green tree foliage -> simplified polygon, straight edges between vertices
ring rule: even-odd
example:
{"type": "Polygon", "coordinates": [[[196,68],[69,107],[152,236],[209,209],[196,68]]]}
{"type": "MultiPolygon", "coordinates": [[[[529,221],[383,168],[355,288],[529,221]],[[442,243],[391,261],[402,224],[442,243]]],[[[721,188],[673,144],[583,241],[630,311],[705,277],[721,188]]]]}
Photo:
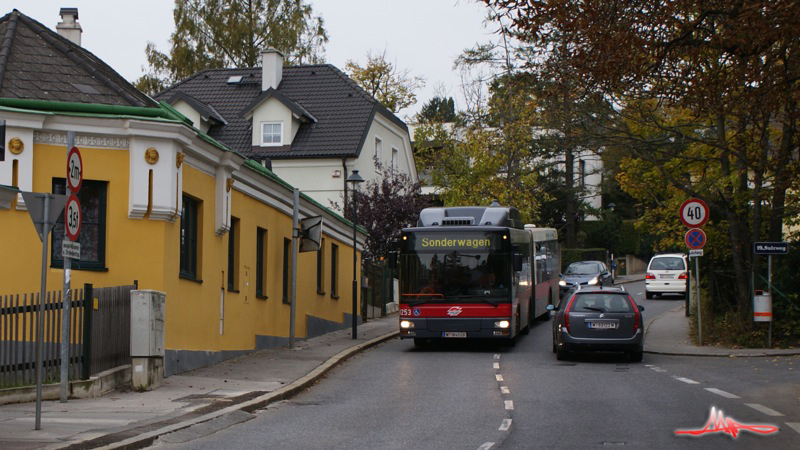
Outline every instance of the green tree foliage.
{"type": "Polygon", "coordinates": [[[417,122],[428,122],[451,123],[456,121],[457,117],[454,101],[452,97],[446,97],[435,96],[431,100],[424,104],[417,115],[417,122]]]}
{"type": "Polygon", "coordinates": [[[302,0],[175,0],[174,16],[176,28],[170,39],[172,46],[169,55],[159,52],[151,42],[145,50],[149,66],[145,75],[135,82],[137,88],[151,94],[157,93],[173,83],[204,69],[230,67],[254,67],[259,65],[260,50],[269,47],[281,50],[288,64],[316,63],[324,61],[324,44],[329,40],[321,17],[314,15],[311,5],[302,0]]]}
{"type": "Polygon", "coordinates": [[[752,254],[751,243],[756,240],[781,240],[785,218],[798,215],[797,193],[800,176],[796,152],[798,145],[798,99],[800,95],[800,33],[797,20],[800,15],[800,4],[792,1],[728,0],[686,0],[650,2],[644,11],[641,2],[633,0],[568,2],[556,1],[524,2],[513,0],[484,0],[511,23],[551,73],[568,72],[572,81],[580,80],[586,91],[603,96],[611,106],[601,118],[606,130],[604,144],[629,152],[618,179],[625,189],[649,208],[640,222],[660,229],[659,248],[678,248],[685,229],[677,221],[678,205],[688,197],[702,197],[712,208],[711,224],[706,227],[710,243],[714,241],[713,258],[704,258],[703,263],[713,263],[710,288],[720,310],[732,306],[745,321],[750,307],[749,273],[760,264],[752,254]],[[557,42],[562,57],[553,58],[553,42],[557,42]]]}
{"type": "Polygon", "coordinates": [[[418,144],[417,157],[422,171],[429,174],[432,186],[446,186],[439,194],[445,205],[488,205],[495,199],[504,205],[517,207],[525,221],[539,223],[541,203],[551,197],[539,182],[539,176],[547,170],[539,152],[533,131],[536,121],[536,101],[529,96],[520,95],[512,89],[503,89],[498,86],[496,101],[504,106],[495,118],[497,127],[479,126],[456,127],[439,123],[422,124],[415,133],[415,140],[418,144]]]}
{"type": "Polygon", "coordinates": [[[390,111],[396,113],[412,105],[417,101],[414,91],[424,86],[424,78],[410,75],[410,70],[399,70],[396,65],[387,60],[386,50],[378,54],[368,53],[366,63],[363,67],[353,60],[346,61],[345,70],[348,76],[390,111]]]}

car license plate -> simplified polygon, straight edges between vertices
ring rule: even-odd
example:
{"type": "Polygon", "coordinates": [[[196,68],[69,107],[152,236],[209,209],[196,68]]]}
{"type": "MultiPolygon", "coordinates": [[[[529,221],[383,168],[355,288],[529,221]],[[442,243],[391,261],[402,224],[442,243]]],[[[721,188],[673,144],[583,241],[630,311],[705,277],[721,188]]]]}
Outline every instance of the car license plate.
{"type": "Polygon", "coordinates": [[[465,332],[443,332],[442,335],[446,338],[465,338],[467,337],[467,333],[465,332]]]}
{"type": "Polygon", "coordinates": [[[661,279],[672,279],[674,276],[671,274],[660,274],[659,277],[661,279]]]}
{"type": "Polygon", "coordinates": [[[587,321],[587,327],[593,329],[616,329],[617,327],[617,323],[615,322],[597,322],[587,321]]]}

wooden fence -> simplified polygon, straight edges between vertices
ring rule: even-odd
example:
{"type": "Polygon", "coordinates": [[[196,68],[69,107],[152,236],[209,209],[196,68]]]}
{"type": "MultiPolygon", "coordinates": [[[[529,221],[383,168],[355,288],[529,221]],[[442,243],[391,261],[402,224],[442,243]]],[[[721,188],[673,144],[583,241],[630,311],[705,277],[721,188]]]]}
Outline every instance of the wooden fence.
{"type": "MultiPolygon", "coordinates": [[[[81,289],[73,289],[70,304],[68,358],[69,362],[68,379],[87,379],[91,376],[108,369],[130,363],[130,292],[136,286],[125,286],[95,289],[88,283],[81,289]]],[[[63,304],[62,291],[45,293],[44,306],[40,307],[40,293],[6,295],[0,296],[0,387],[7,387],[31,385],[36,384],[36,370],[39,311],[43,314],[42,353],[43,383],[55,383],[60,381],[63,304]]]]}

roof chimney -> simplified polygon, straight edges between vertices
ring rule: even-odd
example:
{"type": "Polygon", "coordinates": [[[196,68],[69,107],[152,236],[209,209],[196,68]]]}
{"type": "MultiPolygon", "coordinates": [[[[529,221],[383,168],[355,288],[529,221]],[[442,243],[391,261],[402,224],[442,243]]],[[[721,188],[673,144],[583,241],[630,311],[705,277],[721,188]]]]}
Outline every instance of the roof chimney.
{"type": "Polygon", "coordinates": [[[79,46],[81,45],[81,39],[82,29],[79,23],[77,23],[78,17],[78,8],[60,8],[60,14],[62,21],[57,24],[56,27],[58,34],[79,46]]]}
{"type": "Polygon", "coordinates": [[[278,50],[271,48],[267,48],[261,51],[262,75],[262,91],[266,91],[270,88],[277,88],[281,81],[282,77],[283,55],[278,50]]]}

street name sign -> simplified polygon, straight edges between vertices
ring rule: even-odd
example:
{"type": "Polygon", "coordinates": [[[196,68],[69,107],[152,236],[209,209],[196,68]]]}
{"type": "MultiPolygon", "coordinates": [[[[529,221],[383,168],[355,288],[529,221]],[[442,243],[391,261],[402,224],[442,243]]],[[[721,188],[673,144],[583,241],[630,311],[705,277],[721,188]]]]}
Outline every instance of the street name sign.
{"type": "Polygon", "coordinates": [[[788,254],[788,242],[753,242],[753,254],[788,254]]]}
{"type": "Polygon", "coordinates": [[[80,243],[67,240],[63,240],[62,243],[62,257],[67,258],[79,260],[80,258],[80,243]]]}
{"type": "Polygon", "coordinates": [[[707,204],[703,200],[696,198],[691,198],[683,203],[680,208],[680,218],[684,225],[690,228],[701,228],[708,220],[710,212],[707,204]]]}
{"type": "Polygon", "coordinates": [[[685,242],[687,246],[691,249],[701,249],[705,244],[707,240],[705,232],[701,229],[697,228],[691,228],[685,235],[685,242]]]}

